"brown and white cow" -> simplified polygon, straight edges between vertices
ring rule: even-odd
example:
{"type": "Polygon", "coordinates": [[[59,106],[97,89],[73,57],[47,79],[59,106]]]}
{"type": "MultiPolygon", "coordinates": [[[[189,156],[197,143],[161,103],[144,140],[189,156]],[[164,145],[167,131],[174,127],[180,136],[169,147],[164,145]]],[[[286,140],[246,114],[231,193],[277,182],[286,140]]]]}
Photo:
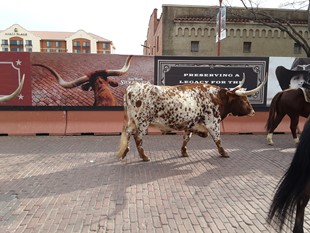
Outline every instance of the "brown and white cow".
{"type": "Polygon", "coordinates": [[[124,65],[121,69],[115,70],[106,69],[104,70],[97,70],[84,75],[77,79],[72,81],[67,81],[63,80],[59,74],[52,68],[46,65],[42,64],[32,64],[32,66],[36,66],[43,67],[49,70],[56,78],[58,82],[62,87],[67,88],[74,88],[82,85],[82,89],[85,91],[92,90],[94,91],[94,106],[114,106],[118,105],[117,101],[111,90],[109,86],[114,87],[118,87],[118,82],[109,79],[108,76],[120,76],[124,74],[129,70],[130,64],[133,55],[129,55],[126,60],[124,65]]]}
{"type": "Polygon", "coordinates": [[[125,158],[129,150],[128,144],[131,134],[133,134],[139,155],[144,161],[148,161],[149,157],[145,155],[142,145],[143,134],[145,135],[149,126],[154,126],[158,128],[162,131],[170,131],[175,130],[180,131],[184,131],[183,144],[181,150],[182,155],[187,157],[187,144],[193,133],[206,138],[210,133],[217,147],[220,155],[224,157],[229,157],[227,153],[223,148],[221,144],[220,133],[220,122],[229,114],[236,116],[254,115],[254,111],[247,97],[257,92],[266,83],[266,77],[263,82],[255,89],[248,91],[243,90],[240,85],[232,90],[230,90],[207,84],[193,84],[174,86],[158,86],[147,83],[134,83],[128,86],[124,98],[124,122],[119,150],[117,154],[117,158],[125,158]]]}

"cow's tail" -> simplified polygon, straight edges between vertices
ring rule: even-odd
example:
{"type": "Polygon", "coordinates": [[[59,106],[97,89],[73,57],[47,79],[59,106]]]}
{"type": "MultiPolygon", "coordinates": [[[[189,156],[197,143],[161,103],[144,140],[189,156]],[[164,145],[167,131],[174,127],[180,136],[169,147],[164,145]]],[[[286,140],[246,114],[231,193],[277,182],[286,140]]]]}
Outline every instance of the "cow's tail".
{"type": "Polygon", "coordinates": [[[281,179],[279,183],[271,204],[267,218],[267,222],[270,224],[275,223],[275,226],[278,227],[279,232],[281,231],[286,221],[292,225],[293,216],[296,206],[302,195],[305,190],[307,184],[310,177],[310,143],[309,145],[310,137],[310,121],[308,120],[305,125],[303,131],[301,135],[300,142],[297,148],[294,156],[289,168],[288,168],[286,172],[281,179]]]}
{"type": "Polygon", "coordinates": [[[124,118],[123,127],[121,135],[119,149],[116,155],[118,159],[124,158],[129,149],[128,148],[128,141],[129,141],[127,129],[128,127],[128,119],[129,121],[127,110],[127,96],[125,93],[124,98],[124,118]]]}
{"type": "Polygon", "coordinates": [[[276,117],[277,113],[277,106],[280,99],[283,93],[284,92],[278,92],[273,98],[271,102],[269,110],[269,114],[267,122],[265,127],[268,133],[271,130],[274,124],[274,121],[276,117]]]}

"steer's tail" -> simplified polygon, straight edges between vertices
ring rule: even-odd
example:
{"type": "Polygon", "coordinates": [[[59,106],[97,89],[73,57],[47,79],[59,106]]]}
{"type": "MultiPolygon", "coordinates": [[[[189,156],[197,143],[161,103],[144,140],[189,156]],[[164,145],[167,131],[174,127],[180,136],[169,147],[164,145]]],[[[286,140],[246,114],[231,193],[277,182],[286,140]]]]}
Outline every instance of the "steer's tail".
{"type": "Polygon", "coordinates": [[[116,155],[118,159],[124,158],[129,150],[128,144],[130,135],[130,133],[126,131],[128,131],[128,121],[127,104],[127,96],[125,93],[124,98],[124,115],[123,128],[122,130],[120,142],[119,149],[116,155]]]}
{"type": "Polygon", "coordinates": [[[289,223],[293,223],[293,215],[297,204],[305,191],[305,188],[308,188],[307,184],[310,177],[310,143],[309,145],[310,137],[310,121],[308,120],[305,125],[303,131],[301,135],[300,142],[297,148],[294,156],[290,166],[279,182],[278,187],[271,203],[267,219],[268,224],[274,223],[278,227],[279,233],[282,229],[287,219],[289,223]]]}

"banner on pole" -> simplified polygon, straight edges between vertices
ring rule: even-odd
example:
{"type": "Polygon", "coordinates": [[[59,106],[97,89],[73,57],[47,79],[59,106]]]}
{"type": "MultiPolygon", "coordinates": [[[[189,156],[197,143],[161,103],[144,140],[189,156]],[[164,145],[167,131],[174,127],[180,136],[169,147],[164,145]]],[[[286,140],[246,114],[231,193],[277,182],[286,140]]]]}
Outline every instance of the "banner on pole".
{"type": "Polygon", "coordinates": [[[216,18],[217,19],[216,24],[216,44],[219,40],[218,35],[219,37],[219,30],[220,32],[220,40],[226,38],[226,7],[224,6],[220,8],[216,18]]]}

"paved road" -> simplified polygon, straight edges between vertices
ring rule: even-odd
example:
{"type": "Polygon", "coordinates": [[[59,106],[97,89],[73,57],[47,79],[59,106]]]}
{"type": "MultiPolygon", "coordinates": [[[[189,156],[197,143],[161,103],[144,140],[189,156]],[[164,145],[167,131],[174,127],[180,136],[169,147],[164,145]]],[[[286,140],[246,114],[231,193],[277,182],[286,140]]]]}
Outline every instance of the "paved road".
{"type": "MultiPolygon", "coordinates": [[[[145,149],[151,158],[151,162],[141,162],[131,140],[131,150],[124,161],[116,161],[114,154],[119,144],[119,136],[68,136],[62,137],[54,136],[12,137],[8,136],[0,137],[0,233],[92,232],[165,232],[204,232],[221,233],[244,232],[266,233],[276,232],[264,221],[276,184],[291,161],[295,149],[290,135],[274,135],[275,146],[266,146],[265,135],[223,135],[223,145],[232,157],[226,159],[218,156],[214,143],[210,138],[204,139],[194,136],[189,143],[189,158],[180,157],[181,135],[149,135],[144,138],[145,149]]],[[[310,232],[310,215],[307,211],[305,226],[306,232],[310,232]]]]}

